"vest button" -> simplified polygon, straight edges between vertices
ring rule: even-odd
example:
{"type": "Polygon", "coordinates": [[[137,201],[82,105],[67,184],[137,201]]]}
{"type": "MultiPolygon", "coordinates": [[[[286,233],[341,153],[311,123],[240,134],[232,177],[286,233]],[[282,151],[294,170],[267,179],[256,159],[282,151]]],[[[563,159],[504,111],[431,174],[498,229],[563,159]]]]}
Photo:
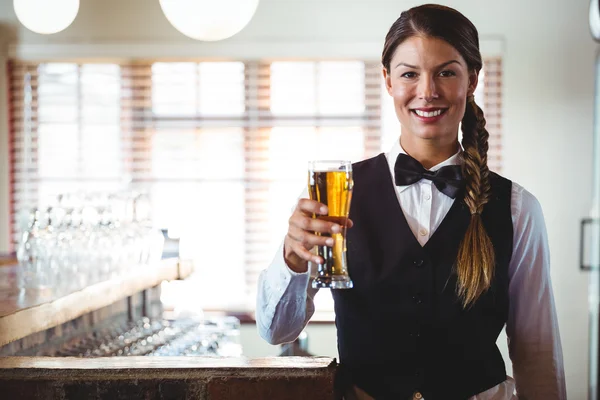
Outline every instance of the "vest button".
{"type": "Polygon", "coordinates": [[[423,398],[422,394],[419,392],[415,392],[413,396],[413,400],[422,400],[423,398]]]}
{"type": "Polygon", "coordinates": [[[415,266],[420,267],[424,264],[424,260],[420,259],[414,261],[413,262],[415,266]]]}
{"type": "Polygon", "coordinates": [[[417,304],[421,304],[423,301],[421,295],[417,294],[413,296],[413,301],[417,304]]]}

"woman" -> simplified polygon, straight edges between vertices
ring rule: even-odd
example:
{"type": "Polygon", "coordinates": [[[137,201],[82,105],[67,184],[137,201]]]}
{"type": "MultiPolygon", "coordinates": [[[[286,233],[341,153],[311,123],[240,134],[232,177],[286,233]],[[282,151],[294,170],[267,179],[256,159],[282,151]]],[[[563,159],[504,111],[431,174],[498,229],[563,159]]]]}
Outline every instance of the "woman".
{"type": "MultiPolygon", "coordinates": [[[[512,399],[515,388],[520,399],[566,399],[561,345],[549,272],[549,255],[544,217],[537,199],[519,185],[487,170],[488,135],[482,110],[475,103],[473,96],[482,66],[477,30],[467,18],[449,7],[426,5],[404,11],[388,32],[382,54],[383,76],[401,126],[401,136],[389,152],[353,165],[354,189],[348,234],[348,269],[355,288],[334,291],[340,370],[346,399],[460,399],[497,400],[512,399]],[[508,377],[496,341],[505,323],[515,378],[508,377]],[[462,147],[457,135],[461,125],[462,147]]],[[[282,251],[259,279],[257,318],[260,335],[272,344],[292,341],[303,329],[314,311],[309,267],[323,261],[310,252],[315,245],[332,245],[329,239],[314,232],[339,232],[340,226],[311,216],[327,214],[325,206],[309,199],[305,192],[291,216],[282,251]]]]}

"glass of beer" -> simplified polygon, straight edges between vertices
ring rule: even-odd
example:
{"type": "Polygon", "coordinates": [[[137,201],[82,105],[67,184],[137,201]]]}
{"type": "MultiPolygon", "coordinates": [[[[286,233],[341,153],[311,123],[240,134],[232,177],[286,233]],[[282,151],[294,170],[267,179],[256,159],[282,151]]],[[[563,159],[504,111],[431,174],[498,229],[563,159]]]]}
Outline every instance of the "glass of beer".
{"type": "Polygon", "coordinates": [[[318,255],[323,258],[325,263],[318,265],[317,275],[312,284],[313,288],[347,289],[352,288],[353,284],[348,273],[346,254],[346,233],[351,201],[353,184],[351,161],[310,161],[308,169],[308,186],[310,198],[328,206],[328,216],[317,216],[312,217],[337,223],[341,228],[341,232],[333,234],[316,232],[317,235],[331,237],[335,240],[333,247],[325,246],[317,246],[318,255]]]}

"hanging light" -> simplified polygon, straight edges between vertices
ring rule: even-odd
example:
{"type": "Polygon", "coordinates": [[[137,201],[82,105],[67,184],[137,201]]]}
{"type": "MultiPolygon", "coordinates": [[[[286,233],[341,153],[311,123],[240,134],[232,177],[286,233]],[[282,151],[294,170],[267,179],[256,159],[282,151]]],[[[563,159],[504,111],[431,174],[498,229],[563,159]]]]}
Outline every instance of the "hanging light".
{"type": "Polygon", "coordinates": [[[42,34],[51,34],[59,32],[67,28],[74,20],[79,10],[80,0],[13,0],[13,4],[16,15],[18,19],[25,27],[34,32],[42,34]]]}
{"type": "Polygon", "coordinates": [[[216,41],[228,38],[240,32],[251,20],[257,8],[259,0],[160,0],[161,7],[167,19],[178,31],[191,38],[204,41],[216,41]]]}

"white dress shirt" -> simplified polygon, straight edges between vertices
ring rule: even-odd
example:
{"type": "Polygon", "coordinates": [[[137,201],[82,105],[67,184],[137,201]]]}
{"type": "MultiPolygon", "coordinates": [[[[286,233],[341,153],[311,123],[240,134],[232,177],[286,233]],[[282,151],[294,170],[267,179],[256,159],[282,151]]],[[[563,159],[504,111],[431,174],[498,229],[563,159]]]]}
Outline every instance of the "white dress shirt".
{"type": "MultiPolygon", "coordinates": [[[[566,393],[561,344],[550,276],[550,265],[547,235],[542,209],[536,198],[524,188],[513,182],[511,204],[513,228],[513,252],[509,267],[509,312],[506,327],[509,351],[513,366],[514,379],[508,376],[506,381],[473,397],[469,400],[509,400],[517,398],[531,400],[566,400],[566,393]]],[[[313,299],[318,289],[313,289],[309,283],[315,275],[316,267],[311,262],[307,273],[296,273],[288,268],[283,259],[283,242],[271,265],[261,273],[258,284],[256,318],[259,334],[272,345],[293,341],[302,331],[315,311],[313,299]]],[[[455,200],[437,190],[432,181],[424,179],[414,184],[405,186],[394,186],[394,166],[398,153],[405,153],[398,140],[386,155],[392,178],[390,182],[394,187],[402,210],[414,235],[423,247],[439,226],[455,200]]],[[[430,169],[434,171],[446,165],[458,165],[460,161],[460,149],[457,154],[430,169]]],[[[309,198],[306,189],[299,198],[309,198]]]]}

